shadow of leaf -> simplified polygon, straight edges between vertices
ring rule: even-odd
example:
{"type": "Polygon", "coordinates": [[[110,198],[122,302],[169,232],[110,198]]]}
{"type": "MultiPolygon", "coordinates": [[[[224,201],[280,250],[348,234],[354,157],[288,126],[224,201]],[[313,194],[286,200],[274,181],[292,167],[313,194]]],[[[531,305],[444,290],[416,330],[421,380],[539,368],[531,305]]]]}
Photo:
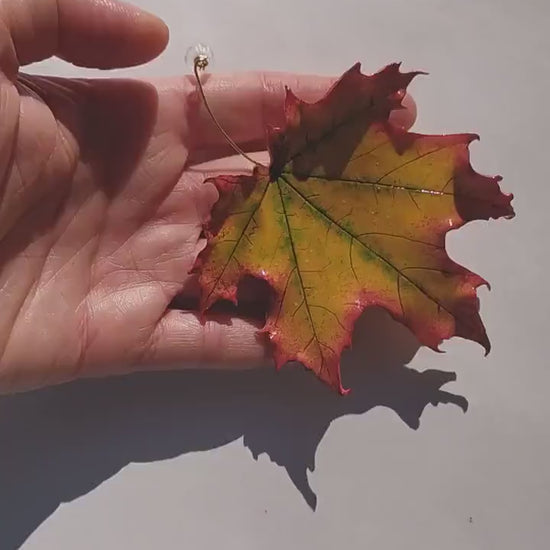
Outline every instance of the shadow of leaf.
{"type": "Polygon", "coordinates": [[[0,539],[4,550],[15,549],[61,504],[87,493],[131,462],[147,462],[171,458],[188,452],[216,448],[241,437],[254,456],[266,453],[273,461],[286,469],[291,479],[311,507],[315,509],[317,498],[308,484],[307,469],[314,470],[316,450],[331,421],[344,415],[361,414],[377,406],[390,407],[410,428],[417,429],[421,415],[427,404],[452,403],[467,410],[467,399],[440,390],[443,385],[455,379],[455,374],[432,370],[419,372],[406,366],[419,348],[411,334],[381,311],[369,309],[360,320],[354,352],[346,352],[343,362],[344,383],[353,390],[347,397],[339,396],[299,367],[285,367],[279,373],[273,369],[237,372],[189,371],[185,372],[142,374],[105,380],[89,380],[0,399],[0,539]]]}

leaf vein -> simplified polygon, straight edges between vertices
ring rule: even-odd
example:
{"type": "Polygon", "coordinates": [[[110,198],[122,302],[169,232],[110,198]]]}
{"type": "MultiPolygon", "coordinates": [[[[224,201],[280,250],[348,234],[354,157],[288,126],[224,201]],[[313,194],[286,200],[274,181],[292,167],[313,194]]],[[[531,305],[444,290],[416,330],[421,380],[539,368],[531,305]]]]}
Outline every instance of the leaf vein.
{"type": "Polygon", "coordinates": [[[277,186],[284,214],[284,217],[288,234],[290,246],[296,271],[301,288],[307,313],[312,329],[314,337],[320,353],[322,362],[321,367],[324,367],[324,356],[321,350],[320,345],[321,343],[317,334],[316,327],[314,323],[308,301],[306,297],[306,293],[305,288],[296,253],[296,251],[292,233],[287,215],[287,210],[284,201],[281,186],[278,180],[277,186]]]}
{"type": "Polygon", "coordinates": [[[256,213],[259,209],[261,205],[269,187],[267,183],[260,199],[255,207],[251,212],[251,215],[246,224],[240,236],[236,239],[235,244],[230,253],[226,263],[212,286],[212,287],[205,300],[206,304],[214,292],[216,288],[224,274],[230,262],[243,238],[243,236],[247,231],[252,219],[256,213]]]}
{"type": "Polygon", "coordinates": [[[456,315],[442,304],[416,282],[408,277],[388,259],[371,247],[361,241],[354,235],[333,220],[326,212],[307,200],[301,192],[297,189],[282,175],[282,180],[300,197],[309,204],[312,209],[327,219],[337,227],[345,234],[357,242],[394,270],[396,273],[401,274],[402,277],[430,300],[441,307],[444,311],[456,319],[458,319],[456,315]]]}

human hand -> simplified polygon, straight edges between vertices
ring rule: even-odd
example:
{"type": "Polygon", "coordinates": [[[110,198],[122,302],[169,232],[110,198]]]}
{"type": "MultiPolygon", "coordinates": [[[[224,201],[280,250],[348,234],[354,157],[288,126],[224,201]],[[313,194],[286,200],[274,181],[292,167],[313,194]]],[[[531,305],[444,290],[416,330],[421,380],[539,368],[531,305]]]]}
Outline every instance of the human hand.
{"type": "MultiPolygon", "coordinates": [[[[192,297],[198,291],[189,270],[202,246],[201,227],[218,195],[205,178],[221,173],[250,171],[249,161],[229,156],[233,152],[207,116],[191,77],[156,83],[124,79],[65,79],[22,74],[20,66],[56,55],[76,65],[104,69],[133,66],[155,58],[168,42],[167,26],[153,16],[113,0],[2,0],[0,4],[0,349],[0,393],[26,390],[86,376],[99,376],[155,368],[182,368],[197,364],[252,365],[263,361],[265,346],[256,338],[257,324],[235,316],[231,319],[210,318],[202,324],[194,312],[172,308],[175,297],[192,297]]],[[[282,74],[211,75],[204,88],[219,122],[246,152],[263,150],[265,123],[281,124],[285,83],[304,99],[317,100],[328,88],[333,79],[282,74]]],[[[394,123],[409,127],[414,119],[414,103],[407,99],[408,110],[392,113],[394,123]]]]}

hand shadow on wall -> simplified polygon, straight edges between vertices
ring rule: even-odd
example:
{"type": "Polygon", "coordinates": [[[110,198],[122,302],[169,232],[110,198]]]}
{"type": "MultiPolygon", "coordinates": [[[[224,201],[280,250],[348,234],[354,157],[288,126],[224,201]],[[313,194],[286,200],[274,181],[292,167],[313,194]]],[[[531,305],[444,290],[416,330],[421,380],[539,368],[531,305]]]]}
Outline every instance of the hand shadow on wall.
{"type": "Polygon", "coordinates": [[[273,461],[286,469],[292,481],[311,507],[315,508],[317,498],[308,484],[307,469],[313,470],[316,450],[331,421],[346,414],[362,414],[376,406],[385,406],[393,410],[412,429],[418,428],[420,417],[427,404],[452,403],[466,411],[468,404],[465,398],[442,391],[441,387],[456,378],[454,373],[431,370],[421,372],[405,367],[419,347],[408,330],[394,322],[382,311],[370,309],[360,319],[352,353],[346,351],[343,362],[344,385],[353,389],[347,397],[338,396],[300,367],[285,367],[278,373],[273,369],[237,372],[191,371],[175,373],[138,374],[126,377],[78,382],[30,393],[0,398],[0,547],[4,550],[16,549],[61,504],[87,493],[130,463],[162,460],[189,452],[216,448],[241,437],[255,457],[266,452],[273,461]]]}

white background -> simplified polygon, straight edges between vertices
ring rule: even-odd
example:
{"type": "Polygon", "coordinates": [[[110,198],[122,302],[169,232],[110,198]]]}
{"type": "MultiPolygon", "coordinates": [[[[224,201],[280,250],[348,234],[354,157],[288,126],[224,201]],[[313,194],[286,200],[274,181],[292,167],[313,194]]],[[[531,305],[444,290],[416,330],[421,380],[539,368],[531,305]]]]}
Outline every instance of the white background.
{"type": "MultiPolygon", "coordinates": [[[[160,76],[184,73],[183,52],[199,39],[214,47],[217,71],[269,69],[338,75],[358,60],[369,73],[392,61],[403,60],[405,70],[425,69],[431,76],[418,78],[411,87],[419,107],[418,132],[477,132],[482,140],[471,147],[474,167],[482,173],[503,174],[503,190],[514,193],[517,216],[513,221],[474,222],[449,237],[448,246],[452,257],[489,280],[494,290],[481,290],[482,314],[494,349],[486,359],[480,346],[457,339],[444,344],[445,355],[418,348],[408,332],[374,311],[366,316],[356,350],[344,359],[344,379],[354,392],[346,399],[335,396],[300,370],[282,372],[158,374],[72,384],[43,391],[0,399],[0,548],[32,550],[161,549],[336,549],[547,549],[550,532],[550,369],[547,344],[549,321],[549,173],[550,5],[547,0],[275,0],[140,0],[136,3],[162,16],[171,28],[171,43],[156,62],[124,74],[160,76]]],[[[32,70],[71,75],[83,72],[53,59],[32,70]]]]}

